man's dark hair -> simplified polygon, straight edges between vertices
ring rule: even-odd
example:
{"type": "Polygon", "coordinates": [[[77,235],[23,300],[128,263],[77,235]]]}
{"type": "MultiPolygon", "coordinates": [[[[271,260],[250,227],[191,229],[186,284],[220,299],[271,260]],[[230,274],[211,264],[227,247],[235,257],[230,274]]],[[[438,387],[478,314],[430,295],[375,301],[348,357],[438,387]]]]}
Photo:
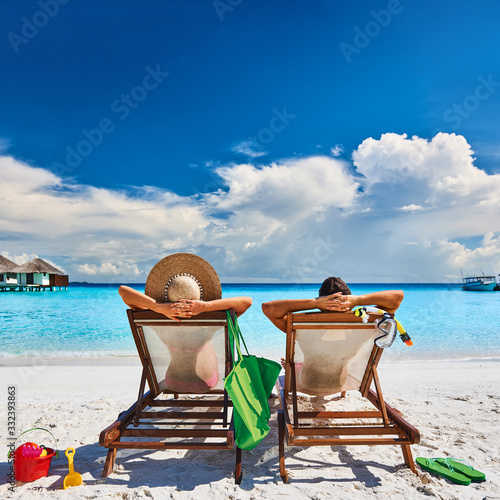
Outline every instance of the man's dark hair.
{"type": "Polygon", "coordinates": [[[351,291],[345,282],[341,278],[337,277],[329,277],[324,281],[319,290],[319,296],[324,296],[331,295],[338,292],[342,292],[342,295],[351,295],[351,291]]]}

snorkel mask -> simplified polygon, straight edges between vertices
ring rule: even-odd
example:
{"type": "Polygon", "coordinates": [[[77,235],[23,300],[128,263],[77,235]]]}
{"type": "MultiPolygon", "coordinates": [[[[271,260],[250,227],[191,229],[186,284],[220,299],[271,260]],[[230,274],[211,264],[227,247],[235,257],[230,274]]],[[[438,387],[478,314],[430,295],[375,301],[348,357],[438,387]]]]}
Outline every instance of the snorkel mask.
{"type": "Polygon", "coordinates": [[[395,339],[397,331],[397,327],[396,322],[388,313],[384,313],[383,318],[375,321],[375,324],[380,331],[383,332],[381,336],[376,338],[374,342],[377,347],[382,348],[386,348],[391,347],[395,339]]]}
{"type": "Polygon", "coordinates": [[[391,315],[385,311],[374,307],[359,307],[353,312],[356,316],[361,318],[364,323],[368,322],[369,317],[368,313],[377,314],[382,314],[383,318],[375,320],[375,325],[383,334],[375,339],[375,345],[380,348],[386,348],[392,346],[397,333],[399,332],[401,340],[408,346],[412,346],[413,344],[410,337],[399,321],[391,317],[391,315]]]}

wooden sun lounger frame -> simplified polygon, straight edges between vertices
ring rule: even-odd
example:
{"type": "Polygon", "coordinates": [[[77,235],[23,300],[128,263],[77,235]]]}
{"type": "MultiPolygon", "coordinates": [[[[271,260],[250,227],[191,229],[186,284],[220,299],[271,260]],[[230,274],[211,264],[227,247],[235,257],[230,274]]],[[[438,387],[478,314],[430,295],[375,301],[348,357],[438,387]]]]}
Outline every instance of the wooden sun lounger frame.
{"type": "MultiPolygon", "coordinates": [[[[397,445],[401,446],[405,463],[417,475],[410,445],[420,443],[420,432],[405,420],[397,409],[391,407],[383,399],[377,367],[384,349],[373,346],[359,390],[363,397],[372,403],[376,410],[362,411],[298,411],[296,376],[294,358],[295,334],[298,329],[372,329],[374,320],[381,316],[370,314],[370,322],[365,324],[351,312],[345,313],[310,312],[288,314],[285,376],[279,378],[276,385],[281,405],[278,411],[279,443],[279,459],[280,475],[284,483],[289,481],[289,477],[285,467],[285,438],[288,446],[349,445],[397,445]],[[310,420],[321,419],[331,419],[335,420],[356,419],[356,423],[344,424],[331,424],[327,426],[317,426],[301,423],[304,418],[310,420]],[[293,420],[290,415],[290,408],[293,408],[293,420]],[[371,387],[373,381],[375,392],[371,387]]],[[[345,397],[346,393],[342,392],[340,397],[345,397]]]]}
{"type": "MultiPolygon", "coordinates": [[[[101,477],[107,477],[113,470],[117,449],[204,449],[211,450],[226,449],[230,450],[234,448],[234,425],[229,416],[229,409],[232,405],[225,390],[214,390],[201,395],[206,398],[194,400],[179,399],[179,394],[168,391],[162,391],[158,386],[142,327],[146,324],[150,326],[172,324],[176,326],[217,326],[224,327],[225,363],[225,377],[229,374],[233,366],[228,331],[226,311],[205,313],[178,323],[150,310],[134,311],[129,309],[127,313],[136,346],[143,366],[138,399],[129,409],[119,414],[117,420],[101,432],[98,445],[109,448],[101,477]],[[145,441],[131,441],[123,438],[152,438],[145,441]],[[193,426],[191,428],[175,429],[174,426],[180,424],[193,426]],[[158,399],[161,394],[173,394],[170,399],[158,399]],[[164,438],[178,438],[177,442],[164,442],[164,438]],[[216,438],[221,440],[214,442],[204,442],[208,438],[216,438]],[[150,390],[145,393],[146,380],[150,390]],[[210,408],[210,411],[198,411],[202,408],[210,408]],[[153,429],[152,425],[163,427],[153,429]]],[[[241,461],[241,449],[236,447],[235,483],[240,484],[242,478],[241,461]]]]}

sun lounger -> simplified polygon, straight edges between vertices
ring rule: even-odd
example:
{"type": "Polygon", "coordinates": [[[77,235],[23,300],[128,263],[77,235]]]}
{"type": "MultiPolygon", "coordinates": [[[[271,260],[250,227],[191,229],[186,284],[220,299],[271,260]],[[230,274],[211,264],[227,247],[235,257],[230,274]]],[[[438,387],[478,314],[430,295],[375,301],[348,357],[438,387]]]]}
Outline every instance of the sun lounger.
{"type": "Polygon", "coordinates": [[[365,324],[352,313],[309,312],[288,314],[285,375],[278,379],[277,387],[282,409],[278,410],[279,436],[279,456],[280,474],[284,482],[288,482],[288,474],[285,467],[285,442],[290,446],[345,445],[401,445],[405,464],[416,473],[410,445],[420,442],[419,431],[407,422],[398,410],[391,407],[384,401],[377,369],[383,350],[374,345],[374,340],[382,334],[373,323],[379,316],[370,314],[369,322],[365,324]],[[327,411],[320,409],[303,408],[298,393],[322,397],[339,393],[339,398],[345,398],[347,391],[358,390],[366,402],[370,402],[374,409],[367,410],[327,411]]]}
{"type": "MultiPolygon", "coordinates": [[[[182,449],[230,450],[234,448],[234,431],[231,419],[231,404],[223,386],[223,378],[228,375],[232,368],[231,352],[229,343],[226,312],[204,313],[192,318],[176,322],[152,311],[128,311],[128,316],[133,335],[143,367],[138,399],[129,409],[119,415],[116,421],[100,433],[99,445],[109,449],[102,474],[106,478],[113,470],[117,449],[151,449],[155,450],[182,449]],[[146,381],[150,391],[145,392],[146,381]]],[[[241,450],[236,448],[235,482],[239,484],[241,480],[241,450]]]]}

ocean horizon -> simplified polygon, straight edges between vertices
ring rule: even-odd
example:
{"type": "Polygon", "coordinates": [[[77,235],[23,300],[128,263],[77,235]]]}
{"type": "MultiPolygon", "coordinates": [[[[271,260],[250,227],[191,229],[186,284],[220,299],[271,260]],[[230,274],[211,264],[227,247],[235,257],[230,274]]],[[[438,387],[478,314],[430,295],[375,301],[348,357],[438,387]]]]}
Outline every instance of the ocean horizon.
{"type": "MultiPolygon", "coordinates": [[[[127,308],[117,293],[119,283],[94,283],[72,282],[67,290],[36,292],[1,292],[2,302],[0,318],[4,327],[1,332],[0,362],[25,357],[34,358],[129,357],[137,355],[125,312],[127,308]]],[[[500,292],[464,292],[457,283],[348,283],[353,293],[357,295],[385,289],[403,289],[406,297],[395,315],[412,337],[414,345],[409,348],[397,338],[392,346],[384,352],[384,359],[413,361],[423,359],[455,360],[500,358],[500,330],[497,312],[500,308],[500,292]]],[[[284,355],[285,335],[271,324],[261,311],[261,304],[267,301],[288,298],[316,298],[320,283],[222,283],[223,297],[246,295],[253,297],[253,306],[238,320],[251,353],[278,359],[284,355]]],[[[144,283],[129,283],[134,288],[144,292],[144,283]]]]}

